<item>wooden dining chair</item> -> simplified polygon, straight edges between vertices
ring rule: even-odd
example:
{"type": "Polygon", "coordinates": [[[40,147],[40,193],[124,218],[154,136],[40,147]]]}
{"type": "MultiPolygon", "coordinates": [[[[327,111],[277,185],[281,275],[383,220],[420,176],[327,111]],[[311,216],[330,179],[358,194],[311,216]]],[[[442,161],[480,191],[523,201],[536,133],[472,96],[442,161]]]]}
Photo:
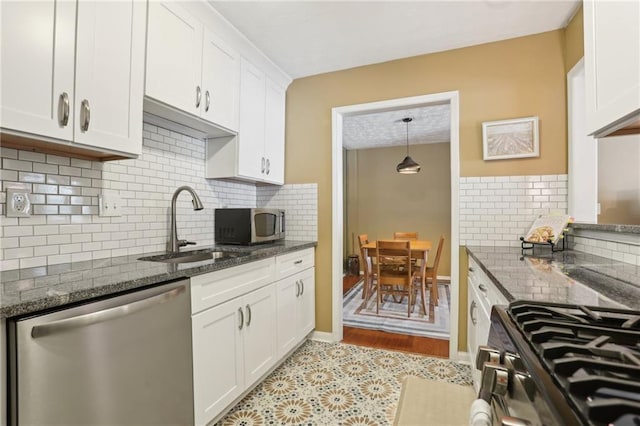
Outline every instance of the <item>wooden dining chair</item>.
{"type": "Polygon", "coordinates": [[[394,232],[394,240],[418,240],[418,232],[394,232]]]}
{"type": "Polygon", "coordinates": [[[375,280],[375,272],[373,266],[372,258],[370,256],[366,256],[363,247],[364,245],[369,243],[368,237],[367,233],[358,235],[358,239],[363,268],[365,275],[363,286],[362,298],[365,299],[365,304],[373,292],[375,280]]]}
{"type": "Polygon", "coordinates": [[[445,240],[444,235],[440,235],[439,241],[433,265],[426,267],[425,276],[423,281],[421,274],[421,268],[418,266],[414,266],[414,270],[417,274],[417,278],[421,283],[420,287],[422,302],[422,306],[426,313],[426,305],[425,301],[426,297],[426,285],[430,283],[430,303],[438,307],[438,295],[437,274],[440,260],[445,240]]]}
{"type": "Polygon", "coordinates": [[[376,244],[377,257],[376,268],[377,266],[376,288],[377,294],[376,309],[376,313],[379,313],[379,308],[385,294],[391,294],[396,302],[396,296],[400,296],[401,303],[405,295],[408,297],[408,317],[410,317],[415,299],[413,288],[413,283],[416,277],[416,273],[411,269],[411,253],[409,241],[386,240],[379,240],[376,244]],[[398,264],[402,264],[403,268],[400,269],[393,267],[398,264]]]}

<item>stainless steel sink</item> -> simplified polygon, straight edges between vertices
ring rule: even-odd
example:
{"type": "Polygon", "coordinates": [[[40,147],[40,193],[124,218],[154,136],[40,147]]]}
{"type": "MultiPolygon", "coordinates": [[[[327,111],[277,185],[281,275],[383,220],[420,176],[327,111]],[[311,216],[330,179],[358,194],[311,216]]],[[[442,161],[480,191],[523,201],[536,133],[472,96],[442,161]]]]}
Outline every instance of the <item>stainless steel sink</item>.
{"type": "Polygon", "coordinates": [[[245,253],[228,251],[207,251],[205,252],[201,252],[169,253],[158,255],[138,258],[138,260],[171,263],[185,263],[198,262],[210,260],[219,261],[244,256],[249,253],[245,253]]]}

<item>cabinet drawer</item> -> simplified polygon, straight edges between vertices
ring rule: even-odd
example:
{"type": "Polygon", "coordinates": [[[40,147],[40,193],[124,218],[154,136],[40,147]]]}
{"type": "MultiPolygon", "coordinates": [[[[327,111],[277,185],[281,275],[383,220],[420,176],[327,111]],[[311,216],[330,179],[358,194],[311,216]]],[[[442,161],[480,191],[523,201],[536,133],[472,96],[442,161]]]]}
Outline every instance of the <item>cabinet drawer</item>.
{"type": "Polygon", "coordinates": [[[219,304],[238,296],[242,295],[275,281],[275,262],[274,258],[270,258],[197,276],[191,278],[191,306],[192,314],[219,304]]]}
{"type": "Polygon", "coordinates": [[[302,250],[278,256],[276,259],[276,269],[277,279],[282,279],[306,269],[314,266],[314,249],[312,248],[302,250]]]}

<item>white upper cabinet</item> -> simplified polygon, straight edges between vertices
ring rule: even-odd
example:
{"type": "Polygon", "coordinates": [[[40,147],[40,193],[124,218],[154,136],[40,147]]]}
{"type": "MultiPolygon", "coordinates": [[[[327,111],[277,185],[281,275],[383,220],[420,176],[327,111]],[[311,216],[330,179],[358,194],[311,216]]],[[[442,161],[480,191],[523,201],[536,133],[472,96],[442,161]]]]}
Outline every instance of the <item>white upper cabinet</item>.
{"type": "Polygon", "coordinates": [[[238,130],[238,109],[240,61],[238,53],[211,31],[205,28],[203,47],[202,86],[204,91],[203,118],[232,130],[238,130]]]}
{"type": "Polygon", "coordinates": [[[624,128],[634,128],[640,133],[640,1],[620,1],[616,2],[585,0],[584,7],[585,66],[587,94],[587,132],[597,137],[604,137],[624,128]]]}
{"type": "Polygon", "coordinates": [[[44,2],[15,2],[1,3],[1,83],[1,109],[0,120],[3,128],[72,141],[74,117],[68,112],[73,100],[74,70],[75,16],[75,4],[71,2],[60,2],[57,6],[54,1],[44,2]]]}
{"type": "Polygon", "coordinates": [[[238,174],[242,176],[260,180],[264,175],[266,168],[266,162],[264,150],[265,132],[265,84],[266,78],[263,72],[242,57],[241,65],[240,108],[240,120],[238,156],[238,174]]]}
{"type": "Polygon", "coordinates": [[[201,78],[202,36],[203,24],[191,15],[178,3],[169,3],[149,2],[147,37],[146,80],[145,95],[192,114],[200,115],[200,105],[202,98],[201,78]]]}
{"type": "Polygon", "coordinates": [[[76,52],[75,114],[76,120],[74,134],[76,143],[139,155],[142,147],[142,112],[144,81],[144,60],[146,4],[140,1],[118,2],[101,2],[79,1],[76,52]]]}
{"type": "MultiPolygon", "coordinates": [[[[150,2],[147,39],[147,62],[145,95],[161,104],[193,115],[222,128],[237,131],[238,122],[239,56],[235,50],[202,24],[198,19],[178,3],[168,3],[150,2]]],[[[153,113],[175,121],[183,121],[174,115],[175,111],[158,109],[157,105],[151,105],[146,109],[153,113]]],[[[211,135],[211,130],[202,129],[207,135],[211,135]]]]}
{"type": "Polygon", "coordinates": [[[146,2],[141,1],[113,2],[92,2],[81,0],[77,2],[55,1],[27,2],[2,2],[2,96],[0,100],[3,130],[32,140],[42,138],[49,144],[74,142],[91,151],[109,152],[117,156],[135,156],[140,154],[142,143],[142,104],[144,77],[144,49],[146,2]]]}
{"type": "Polygon", "coordinates": [[[230,138],[208,139],[206,174],[206,178],[232,178],[283,185],[284,181],[285,127],[285,89],[278,85],[262,70],[241,56],[240,63],[240,92],[239,101],[240,111],[238,136],[230,138]]]}

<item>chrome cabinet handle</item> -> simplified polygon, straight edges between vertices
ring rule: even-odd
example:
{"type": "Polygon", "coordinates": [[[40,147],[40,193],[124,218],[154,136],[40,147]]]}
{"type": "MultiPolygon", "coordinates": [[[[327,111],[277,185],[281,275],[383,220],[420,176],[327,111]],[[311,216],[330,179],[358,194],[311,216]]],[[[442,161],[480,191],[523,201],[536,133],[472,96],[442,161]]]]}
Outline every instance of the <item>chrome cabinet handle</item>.
{"type": "Polygon", "coordinates": [[[296,260],[298,261],[294,261],[294,265],[300,264],[304,261],[302,260],[296,260]]]}
{"type": "Polygon", "coordinates": [[[90,107],[88,99],[84,99],[81,103],[81,110],[82,120],[81,129],[84,133],[88,130],[90,122],[90,107]]]}
{"type": "Polygon", "coordinates": [[[244,314],[242,309],[241,307],[237,309],[240,315],[240,320],[238,328],[240,330],[242,330],[244,323],[244,314]]]}
{"type": "Polygon", "coordinates": [[[266,174],[269,175],[270,171],[270,161],[268,158],[266,161],[266,174]]]}
{"type": "Polygon", "coordinates": [[[473,300],[470,306],[470,317],[473,325],[476,325],[477,323],[477,319],[473,314],[477,306],[476,302],[474,301],[473,300]]]}
{"type": "Polygon", "coordinates": [[[296,284],[296,298],[300,296],[300,283],[297,279],[296,284]]]}
{"type": "Polygon", "coordinates": [[[59,101],[58,115],[59,117],[59,123],[63,128],[68,124],[69,114],[69,98],[68,93],[64,92],[60,94],[59,101]]]}
{"type": "Polygon", "coordinates": [[[246,324],[247,327],[250,326],[252,317],[251,307],[248,303],[245,308],[246,308],[247,315],[246,324]]]}
{"type": "Polygon", "coordinates": [[[199,85],[198,85],[196,89],[196,108],[198,108],[200,107],[201,99],[201,89],[199,85]]]}
{"type": "Polygon", "coordinates": [[[483,291],[481,292],[485,292],[487,291],[487,287],[483,284],[479,284],[478,286],[479,290],[483,291]]]}
{"type": "Polygon", "coordinates": [[[205,93],[205,112],[208,112],[210,105],[210,94],[208,90],[205,93]]]}
{"type": "Polygon", "coordinates": [[[265,171],[265,159],[266,158],[262,157],[261,164],[261,173],[264,173],[265,171]]]}
{"type": "Polygon", "coordinates": [[[301,297],[304,293],[304,281],[302,280],[300,280],[301,287],[301,291],[300,295],[301,297]]]}
{"type": "Polygon", "coordinates": [[[186,291],[186,287],[181,286],[160,294],[156,295],[131,303],[73,317],[59,320],[44,324],[34,326],[31,331],[31,337],[36,338],[51,335],[56,333],[107,321],[115,319],[141,311],[165,302],[173,298],[178,296],[186,291]]]}

